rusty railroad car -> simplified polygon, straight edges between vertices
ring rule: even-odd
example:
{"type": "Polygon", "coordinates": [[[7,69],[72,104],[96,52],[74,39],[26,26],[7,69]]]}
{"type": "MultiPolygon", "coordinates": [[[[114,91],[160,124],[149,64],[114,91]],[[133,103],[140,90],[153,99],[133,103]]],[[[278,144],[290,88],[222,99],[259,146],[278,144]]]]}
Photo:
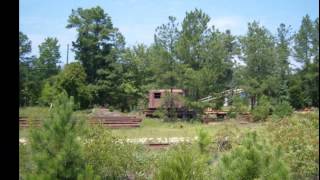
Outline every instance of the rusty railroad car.
{"type": "MultiPolygon", "coordinates": [[[[148,109],[144,111],[145,115],[148,117],[154,117],[153,113],[162,106],[163,98],[164,96],[165,98],[166,93],[171,93],[171,91],[173,95],[176,95],[185,96],[185,94],[184,90],[180,89],[159,89],[157,90],[151,90],[149,91],[148,100],[148,109]]],[[[177,113],[177,117],[180,118],[191,118],[195,117],[195,113],[194,111],[190,111],[185,108],[182,102],[176,101],[174,102],[175,106],[176,107],[174,107],[177,113]]]]}

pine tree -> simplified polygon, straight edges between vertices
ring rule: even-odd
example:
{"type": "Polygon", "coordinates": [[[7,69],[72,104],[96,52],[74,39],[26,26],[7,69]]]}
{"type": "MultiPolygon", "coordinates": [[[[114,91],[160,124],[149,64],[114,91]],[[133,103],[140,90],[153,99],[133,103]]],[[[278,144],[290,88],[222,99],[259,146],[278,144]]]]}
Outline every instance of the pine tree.
{"type": "Polygon", "coordinates": [[[81,149],[81,146],[77,139],[78,121],[72,117],[73,108],[74,108],[73,98],[68,98],[66,94],[62,93],[57,98],[55,102],[49,118],[43,121],[43,127],[39,129],[31,129],[30,139],[32,154],[32,158],[36,166],[36,171],[29,174],[30,179],[76,179],[79,173],[83,172],[84,166],[81,149]]]}
{"type": "Polygon", "coordinates": [[[255,132],[253,133],[248,133],[239,146],[234,149],[229,153],[224,155],[221,159],[216,170],[216,175],[217,179],[226,180],[251,180],[255,179],[274,180],[282,180],[289,179],[289,172],[287,166],[282,159],[282,154],[280,148],[274,149],[264,141],[259,140],[255,132]]]}

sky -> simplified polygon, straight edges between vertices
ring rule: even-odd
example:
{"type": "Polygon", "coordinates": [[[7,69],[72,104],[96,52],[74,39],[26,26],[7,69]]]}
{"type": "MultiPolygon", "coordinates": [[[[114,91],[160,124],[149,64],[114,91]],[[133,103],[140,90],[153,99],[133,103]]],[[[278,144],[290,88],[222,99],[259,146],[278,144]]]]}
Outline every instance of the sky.
{"type": "MultiPolygon", "coordinates": [[[[186,13],[197,8],[202,10],[211,17],[209,25],[213,25],[217,28],[222,31],[230,29],[232,34],[237,35],[244,35],[247,30],[247,23],[256,20],[274,34],[280,23],[284,23],[291,26],[293,32],[298,31],[303,16],[308,14],[312,20],[319,16],[319,0],[19,0],[19,30],[28,36],[32,43],[32,55],[38,55],[38,46],[48,37],[55,37],[59,40],[62,63],[65,63],[67,58],[67,44],[71,47],[72,41],[76,41],[76,30],[66,28],[68,18],[71,13],[72,9],[83,8],[89,8],[97,6],[102,7],[109,16],[111,16],[114,27],[117,27],[124,36],[126,40],[126,45],[130,47],[136,44],[141,43],[149,46],[153,41],[153,37],[156,27],[168,22],[168,16],[175,16],[180,25],[186,13]]],[[[74,53],[69,50],[69,62],[74,61],[74,53]]]]}

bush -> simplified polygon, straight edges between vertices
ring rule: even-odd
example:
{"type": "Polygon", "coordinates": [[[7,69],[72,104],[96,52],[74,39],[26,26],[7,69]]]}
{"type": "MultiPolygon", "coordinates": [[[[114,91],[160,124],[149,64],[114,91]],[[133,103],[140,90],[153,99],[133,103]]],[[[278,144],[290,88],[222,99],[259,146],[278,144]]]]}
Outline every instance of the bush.
{"type": "Polygon", "coordinates": [[[42,87],[41,95],[39,99],[39,104],[44,106],[48,106],[52,103],[53,103],[54,100],[58,94],[58,90],[48,82],[47,81],[44,85],[43,89],[42,87]]]}
{"type": "Polygon", "coordinates": [[[231,109],[227,114],[228,118],[236,118],[237,117],[237,113],[232,111],[231,109]]]}
{"type": "Polygon", "coordinates": [[[25,144],[19,143],[19,179],[25,179],[27,174],[32,171],[34,170],[34,165],[30,159],[30,153],[29,146],[28,146],[25,144]]]}
{"type": "Polygon", "coordinates": [[[140,174],[144,172],[145,167],[148,163],[145,162],[143,157],[136,155],[142,153],[143,154],[142,147],[122,141],[116,137],[112,135],[109,131],[102,127],[89,127],[88,132],[85,137],[86,141],[84,147],[84,155],[86,164],[91,166],[97,175],[98,175],[103,179],[122,179],[127,178],[130,174],[136,177],[140,174]]]}
{"type": "Polygon", "coordinates": [[[291,115],[293,112],[293,108],[290,104],[289,102],[285,101],[283,102],[282,102],[276,105],[274,108],[273,114],[281,118],[283,118],[283,117],[291,115]]]}
{"type": "Polygon", "coordinates": [[[154,110],[153,116],[157,117],[161,119],[165,119],[166,117],[166,113],[164,109],[160,107],[161,108],[158,108],[155,112],[154,110]]]}
{"type": "Polygon", "coordinates": [[[43,127],[39,129],[31,129],[30,136],[30,140],[32,159],[35,165],[35,172],[28,172],[28,177],[38,179],[77,179],[78,174],[82,172],[84,168],[84,164],[82,156],[81,145],[76,138],[79,132],[78,126],[79,124],[77,120],[72,117],[73,109],[74,107],[73,98],[68,98],[66,94],[60,94],[55,102],[49,118],[43,121],[43,127]]]}
{"type": "Polygon", "coordinates": [[[188,109],[191,109],[195,111],[197,115],[202,115],[205,109],[206,108],[211,106],[211,104],[207,102],[202,102],[194,101],[186,100],[186,104],[185,104],[188,109]]]}
{"type": "Polygon", "coordinates": [[[248,180],[259,179],[282,180],[289,179],[288,170],[287,166],[282,159],[282,154],[280,148],[274,149],[264,141],[259,141],[255,132],[253,133],[248,133],[244,139],[242,140],[241,144],[222,157],[217,166],[215,173],[217,179],[235,180],[236,179],[248,180]]]}
{"type": "Polygon", "coordinates": [[[269,140],[270,139],[273,145],[277,145],[281,146],[286,154],[285,160],[289,166],[290,164],[291,174],[293,175],[293,179],[299,179],[312,178],[318,173],[319,169],[319,115],[315,113],[309,113],[314,115],[297,114],[288,118],[284,118],[277,122],[273,122],[271,121],[267,123],[267,131],[270,136],[269,140]]]}
{"type": "Polygon", "coordinates": [[[225,125],[220,129],[218,129],[216,133],[214,135],[214,151],[218,153],[222,152],[227,151],[239,144],[238,142],[241,135],[240,129],[235,125],[225,125]]]}
{"type": "Polygon", "coordinates": [[[159,159],[158,168],[153,179],[160,180],[185,180],[190,179],[199,180],[210,179],[209,171],[209,167],[206,158],[197,151],[192,146],[184,144],[180,144],[166,152],[163,156],[159,159]]]}
{"type": "Polygon", "coordinates": [[[98,175],[96,175],[92,167],[93,166],[87,165],[85,168],[84,172],[82,172],[82,173],[78,175],[77,180],[101,180],[101,177],[98,175]]]}
{"type": "Polygon", "coordinates": [[[175,121],[177,117],[176,107],[177,109],[179,106],[184,104],[184,99],[182,96],[174,94],[172,94],[168,92],[166,92],[164,96],[161,100],[161,107],[165,113],[165,117],[164,120],[167,121],[175,121]]]}
{"type": "Polygon", "coordinates": [[[211,139],[208,133],[208,132],[203,129],[200,129],[198,133],[198,143],[200,150],[201,153],[205,153],[208,152],[208,146],[210,145],[211,141],[211,139]]]}
{"type": "Polygon", "coordinates": [[[259,99],[258,106],[255,107],[252,112],[253,120],[255,121],[259,121],[264,120],[269,116],[271,107],[271,103],[269,102],[267,97],[265,96],[263,96],[259,99]]]}

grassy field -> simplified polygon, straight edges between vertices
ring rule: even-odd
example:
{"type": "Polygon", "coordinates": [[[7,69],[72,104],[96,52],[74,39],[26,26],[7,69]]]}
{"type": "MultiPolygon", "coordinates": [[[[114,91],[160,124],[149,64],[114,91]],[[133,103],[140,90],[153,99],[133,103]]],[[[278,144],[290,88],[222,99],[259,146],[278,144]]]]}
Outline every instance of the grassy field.
{"type": "Polygon", "coordinates": [[[159,119],[153,119],[145,118],[142,122],[140,128],[124,129],[111,129],[112,133],[118,136],[123,137],[131,138],[150,137],[195,137],[197,134],[199,129],[205,129],[210,135],[214,136],[218,132],[225,129],[232,131],[237,131],[241,132],[245,131],[249,129],[256,129],[262,127],[264,123],[259,123],[241,124],[235,120],[225,120],[225,121],[208,124],[203,124],[199,122],[190,123],[188,122],[164,122],[159,119]]]}
{"type": "MultiPolygon", "coordinates": [[[[258,129],[263,127],[264,123],[256,123],[240,124],[236,119],[230,119],[219,122],[208,124],[203,124],[199,122],[164,122],[160,119],[156,119],[144,118],[139,128],[111,129],[111,131],[113,134],[122,138],[151,138],[178,137],[195,137],[197,134],[199,129],[205,129],[213,137],[217,132],[226,131],[232,131],[236,133],[240,133],[252,129],[258,129]]],[[[49,112],[49,108],[37,107],[28,107],[19,109],[19,116],[25,116],[37,119],[43,119],[48,117],[49,112]]],[[[91,112],[91,110],[85,110],[83,111],[76,111],[73,115],[83,118],[87,114],[91,112]]],[[[26,137],[28,133],[28,129],[21,129],[18,137],[26,137]]]]}

